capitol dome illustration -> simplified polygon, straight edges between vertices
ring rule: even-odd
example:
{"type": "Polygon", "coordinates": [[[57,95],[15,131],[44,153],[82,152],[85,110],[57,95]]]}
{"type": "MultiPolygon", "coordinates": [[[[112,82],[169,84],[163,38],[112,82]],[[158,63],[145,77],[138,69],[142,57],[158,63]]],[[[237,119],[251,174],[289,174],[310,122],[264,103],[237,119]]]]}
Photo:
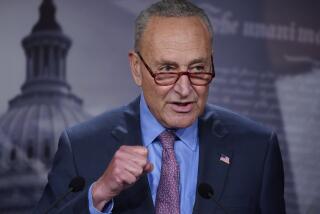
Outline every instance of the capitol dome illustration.
{"type": "Polygon", "coordinates": [[[43,0],[39,8],[40,16],[38,21],[31,30],[31,33],[22,40],[22,44],[26,58],[26,79],[21,88],[21,93],[9,101],[8,111],[0,116],[0,213],[30,213],[41,194],[46,181],[46,176],[51,165],[56,151],[60,134],[67,127],[88,119],[90,116],[82,109],[82,101],[79,97],[72,93],[71,88],[67,81],[66,74],[66,62],[68,51],[71,46],[71,39],[64,34],[61,27],[55,19],[55,14],[56,10],[52,0],[43,0]]]}

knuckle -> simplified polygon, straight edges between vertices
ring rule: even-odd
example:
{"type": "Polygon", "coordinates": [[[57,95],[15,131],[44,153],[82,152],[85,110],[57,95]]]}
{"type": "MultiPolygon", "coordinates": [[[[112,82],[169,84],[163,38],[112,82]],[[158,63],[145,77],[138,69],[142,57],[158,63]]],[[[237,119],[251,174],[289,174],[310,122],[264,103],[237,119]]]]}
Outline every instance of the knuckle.
{"type": "Polygon", "coordinates": [[[137,177],[134,177],[133,179],[133,183],[136,183],[137,179],[137,177]]]}
{"type": "Polygon", "coordinates": [[[120,157],[121,153],[121,151],[119,150],[117,150],[114,155],[115,160],[116,159],[120,157]]]}
{"type": "Polygon", "coordinates": [[[119,154],[120,154],[126,151],[128,146],[125,145],[121,145],[117,151],[115,152],[119,154]]]}
{"type": "Polygon", "coordinates": [[[119,150],[124,150],[128,147],[125,145],[121,145],[119,148],[119,150]]]}
{"type": "Polygon", "coordinates": [[[141,165],[142,167],[146,166],[146,165],[148,161],[145,157],[144,159],[141,160],[141,165]]]}
{"type": "Polygon", "coordinates": [[[144,156],[147,156],[148,154],[148,152],[147,148],[143,147],[142,147],[141,151],[144,156]]]}
{"type": "Polygon", "coordinates": [[[117,176],[115,178],[116,183],[121,184],[122,182],[122,181],[121,177],[117,176]]]}
{"type": "Polygon", "coordinates": [[[143,170],[144,169],[140,168],[137,170],[138,174],[136,175],[140,176],[143,172],[143,170]]]}
{"type": "Polygon", "coordinates": [[[128,182],[129,186],[130,185],[134,184],[137,180],[137,178],[136,177],[132,177],[128,182]]]}

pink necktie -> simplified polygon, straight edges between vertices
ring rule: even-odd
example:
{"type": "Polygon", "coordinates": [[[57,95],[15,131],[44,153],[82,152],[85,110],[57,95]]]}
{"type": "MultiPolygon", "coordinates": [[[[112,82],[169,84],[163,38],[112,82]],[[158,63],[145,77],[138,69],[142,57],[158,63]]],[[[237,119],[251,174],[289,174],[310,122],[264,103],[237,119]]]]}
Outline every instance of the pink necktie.
{"type": "Polygon", "coordinates": [[[163,148],[162,155],[162,162],[160,179],[157,191],[156,202],[155,204],[156,214],[180,214],[180,205],[179,182],[179,167],[175,157],[174,147],[175,137],[175,132],[168,130],[163,131],[158,137],[163,148]]]}

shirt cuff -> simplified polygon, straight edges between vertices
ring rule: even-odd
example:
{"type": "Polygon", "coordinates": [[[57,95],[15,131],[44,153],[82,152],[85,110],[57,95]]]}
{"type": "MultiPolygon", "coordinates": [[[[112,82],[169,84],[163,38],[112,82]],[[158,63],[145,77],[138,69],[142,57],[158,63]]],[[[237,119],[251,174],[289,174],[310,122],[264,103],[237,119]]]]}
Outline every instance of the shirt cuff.
{"type": "Polygon", "coordinates": [[[112,211],[114,204],[113,199],[109,201],[109,202],[105,204],[104,208],[100,211],[95,208],[93,204],[92,192],[92,188],[94,183],[90,186],[88,193],[88,197],[89,207],[90,214],[111,214],[112,212],[112,211]]]}

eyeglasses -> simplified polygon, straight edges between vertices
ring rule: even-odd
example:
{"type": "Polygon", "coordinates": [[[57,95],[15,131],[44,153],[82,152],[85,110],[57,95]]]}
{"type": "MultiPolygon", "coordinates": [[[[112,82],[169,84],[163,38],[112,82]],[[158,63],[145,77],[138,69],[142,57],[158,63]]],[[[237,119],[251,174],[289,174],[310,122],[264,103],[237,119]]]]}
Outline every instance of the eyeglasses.
{"type": "MultiPolygon", "coordinates": [[[[195,66],[191,68],[188,68],[188,70],[184,72],[171,72],[173,71],[163,72],[164,71],[153,72],[149,66],[148,66],[143,58],[140,53],[141,52],[137,52],[137,54],[150,74],[154,79],[155,83],[162,86],[167,86],[175,84],[182,75],[187,75],[191,84],[194,85],[201,86],[205,86],[209,84],[215,76],[215,72],[212,54],[211,57],[211,66],[195,66]]],[[[173,66],[168,66],[168,65],[163,69],[168,70],[178,70],[173,66]]]]}

